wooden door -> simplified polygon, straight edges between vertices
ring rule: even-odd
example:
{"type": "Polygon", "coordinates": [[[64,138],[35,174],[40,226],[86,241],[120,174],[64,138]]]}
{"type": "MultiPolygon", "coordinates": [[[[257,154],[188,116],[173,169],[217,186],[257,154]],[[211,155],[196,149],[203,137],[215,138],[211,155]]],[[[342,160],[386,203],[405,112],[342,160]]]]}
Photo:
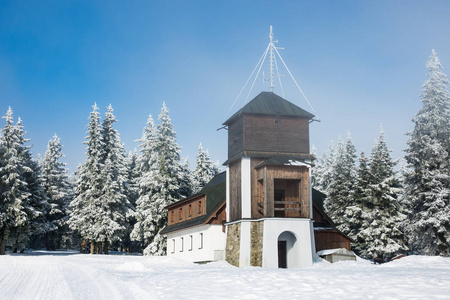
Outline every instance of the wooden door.
{"type": "Polygon", "coordinates": [[[287,268],[287,252],[286,241],[278,241],[278,267],[281,268],[287,268]]]}

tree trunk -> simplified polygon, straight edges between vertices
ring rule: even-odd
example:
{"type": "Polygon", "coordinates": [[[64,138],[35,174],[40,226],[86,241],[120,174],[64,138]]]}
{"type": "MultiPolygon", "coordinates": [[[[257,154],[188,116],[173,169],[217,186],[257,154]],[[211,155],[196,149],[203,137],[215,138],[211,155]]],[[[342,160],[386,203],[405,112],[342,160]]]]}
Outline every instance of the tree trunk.
{"type": "Polygon", "coordinates": [[[48,231],[46,234],[46,248],[47,250],[51,250],[50,239],[50,234],[48,231]]]}
{"type": "Polygon", "coordinates": [[[102,242],[97,242],[97,254],[102,254],[102,242]]]}
{"type": "Polygon", "coordinates": [[[105,255],[108,255],[109,253],[109,248],[108,250],[109,246],[109,241],[107,240],[106,239],[104,243],[103,247],[104,246],[103,250],[105,255]]]}
{"type": "Polygon", "coordinates": [[[17,253],[17,248],[14,248],[15,249],[11,252],[16,253],[17,253]]]}
{"type": "Polygon", "coordinates": [[[6,242],[6,238],[5,240],[2,236],[0,239],[0,255],[5,255],[6,242]]]}
{"type": "Polygon", "coordinates": [[[90,254],[95,254],[95,249],[96,251],[95,246],[96,243],[95,242],[91,242],[90,247],[91,245],[91,249],[90,254]]]}

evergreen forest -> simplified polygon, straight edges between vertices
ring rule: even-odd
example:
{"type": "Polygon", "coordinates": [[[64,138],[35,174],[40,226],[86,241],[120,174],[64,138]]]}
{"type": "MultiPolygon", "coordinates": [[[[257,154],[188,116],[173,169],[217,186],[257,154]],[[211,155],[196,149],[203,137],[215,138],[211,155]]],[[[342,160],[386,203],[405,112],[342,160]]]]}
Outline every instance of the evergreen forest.
{"type": "MultiPolygon", "coordinates": [[[[24,128],[24,122],[19,118],[15,121],[11,107],[3,117],[4,124],[0,138],[0,255],[7,251],[20,252],[27,248],[76,249],[94,254],[107,254],[111,249],[134,252],[142,252],[146,255],[165,255],[167,246],[161,231],[167,226],[167,212],[164,207],[198,192],[213,177],[219,173],[219,166],[211,160],[207,151],[199,144],[195,170],[191,170],[189,160],[181,157],[168,109],[164,102],[156,122],[150,114],[139,140],[139,150],[127,154],[118,132],[113,125],[117,122],[111,104],[102,117],[95,103],[89,116],[85,141],[86,157],[73,176],[69,176],[65,163],[61,161],[64,157],[63,147],[56,133],[49,141],[45,155],[38,158],[33,157],[24,128]]],[[[422,108],[412,118],[414,129],[406,133],[408,140],[404,160],[393,160],[382,127],[370,153],[358,153],[349,133],[345,141],[340,139],[316,159],[312,172],[312,186],[326,195],[324,208],[339,229],[354,241],[352,250],[363,258],[387,258],[403,253],[450,256],[450,102],[447,78],[434,49],[427,64],[428,74],[421,93],[422,108]]],[[[312,153],[316,155],[317,149],[312,148],[312,153]]]]}

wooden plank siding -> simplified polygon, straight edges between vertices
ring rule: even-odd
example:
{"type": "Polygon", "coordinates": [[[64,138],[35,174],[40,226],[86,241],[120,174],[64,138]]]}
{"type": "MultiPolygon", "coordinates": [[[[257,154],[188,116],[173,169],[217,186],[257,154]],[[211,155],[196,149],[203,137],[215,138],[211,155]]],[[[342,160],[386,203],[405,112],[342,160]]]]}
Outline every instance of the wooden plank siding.
{"type": "Polygon", "coordinates": [[[242,207],[241,200],[241,162],[242,161],[238,160],[233,163],[231,163],[229,167],[230,175],[229,174],[230,182],[230,189],[229,193],[230,199],[230,206],[229,210],[230,214],[230,221],[240,220],[242,215],[241,208],[242,207]]]}
{"type": "Polygon", "coordinates": [[[228,158],[229,158],[243,151],[244,149],[243,144],[244,146],[243,127],[243,117],[238,117],[236,121],[229,125],[228,130],[228,158]]]}
{"type": "Polygon", "coordinates": [[[316,251],[319,251],[329,249],[344,248],[350,251],[350,243],[351,243],[350,239],[345,236],[337,230],[314,230],[314,235],[315,241],[316,251]]]}
{"type": "Polygon", "coordinates": [[[303,153],[309,153],[309,124],[308,120],[304,118],[269,115],[250,115],[244,115],[243,130],[243,151],[249,151],[272,152],[303,153]]]}
{"type": "MultiPolygon", "coordinates": [[[[309,178],[309,171],[307,167],[301,166],[265,166],[258,169],[256,179],[259,185],[255,189],[259,194],[256,195],[260,198],[260,192],[262,189],[264,201],[264,217],[275,217],[274,204],[274,194],[277,189],[285,191],[285,202],[298,202],[299,204],[288,203],[284,206],[287,208],[285,217],[310,218],[309,178]],[[300,208],[299,212],[294,210],[294,208],[300,208]]],[[[251,204],[256,206],[251,208],[255,215],[258,210],[258,204],[256,202],[251,204]]]]}
{"type": "Polygon", "coordinates": [[[184,202],[179,205],[170,208],[168,212],[168,225],[173,225],[198,217],[202,216],[206,214],[206,195],[200,195],[190,200],[191,201],[184,202]]]}
{"type": "Polygon", "coordinates": [[[251,176],[252,176],[251,180],[252,188],[251,193],[252,195],[251,214],[252,219],[256,219],[260,218],[264,216],[264,201],[263,184],[262,180],[258,180],[258,171],[255,167],[266,159],[258,158],[251,158],[251,169],[252,171],[251,176]]]}
{"type": "Polygon", "coordinates": [[[208,221],[207,223],[209,224],[222,225],[223,225],[223,222],[226,221],[226,212],[225,205],[223,205],[218,211],[214,213],[208,221]]]}
{"type": "Polygon", "coordinates": [[[284,213],[284,217],[289,218],[301,218],[300,210],[296,209],[303,209],[300,204],[300,192],[301,180],[295,180],[291,179],[287,180],[283,179],[274,179],[274,191],[280,190],[284,191],[284,201],[287,204],[280,205],[287,209],[284,213]]]}

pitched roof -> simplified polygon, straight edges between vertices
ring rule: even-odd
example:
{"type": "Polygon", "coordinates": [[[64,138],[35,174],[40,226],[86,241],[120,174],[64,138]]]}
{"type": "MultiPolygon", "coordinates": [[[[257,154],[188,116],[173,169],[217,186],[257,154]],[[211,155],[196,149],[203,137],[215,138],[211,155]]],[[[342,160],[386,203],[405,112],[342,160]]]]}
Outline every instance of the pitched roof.
{"type": "Polygon", "coordinates": [[[226,172],[222,172],[211,179],[202,189],[199,193],[188,198],[181,200],[170,205],[164,208],[169,209],[182,203],[187,202],[202,195],[206,195],[206,214],[199,217],[195,218],[172,225],[167,226],[163,229],[162,234],[167,234],[167,233],[186,228],[193,226],[204,224],[225,202],[226,192],[226,172]]]}
{"type": "Polygon", "coordinates": [[[224,121],[224,125],[228,125],[234,119],[239,116],[243,114],[264,114],[286,116],[301,117],[311,119],[315,116],[294,104],[272,92],[262,92],[248,103],[225,122],[224,121]]]}

